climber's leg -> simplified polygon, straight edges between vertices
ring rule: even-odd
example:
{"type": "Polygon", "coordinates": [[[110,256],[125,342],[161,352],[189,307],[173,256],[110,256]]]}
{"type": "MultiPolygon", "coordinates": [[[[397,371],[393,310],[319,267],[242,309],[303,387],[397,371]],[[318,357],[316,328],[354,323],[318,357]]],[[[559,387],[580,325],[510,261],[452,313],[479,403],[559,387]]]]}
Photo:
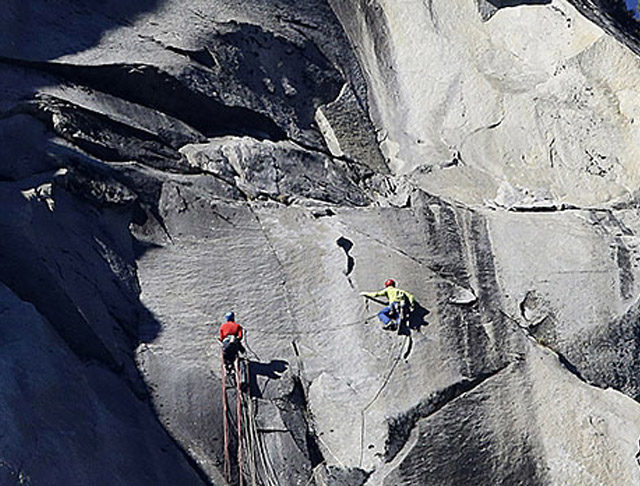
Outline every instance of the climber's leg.
{"type": "Polygon", "coordinates": [[[378,314],[379,319],[383,324],[383,329],[387,330],[388,329],[392,330],[397,328],[397,325],[394,318],[393,319],[394,314],[394,310],[392,306],[387,306],[381,310],[378,314]]]}
{"type": "Polygon", "coordinates": [[[378,312],[378,317],[384,326],[388,325],[392,320],[391,316],[391,312],[392,310],[390,306],[387,306],[380,310],[379,314],[378,312]]]}

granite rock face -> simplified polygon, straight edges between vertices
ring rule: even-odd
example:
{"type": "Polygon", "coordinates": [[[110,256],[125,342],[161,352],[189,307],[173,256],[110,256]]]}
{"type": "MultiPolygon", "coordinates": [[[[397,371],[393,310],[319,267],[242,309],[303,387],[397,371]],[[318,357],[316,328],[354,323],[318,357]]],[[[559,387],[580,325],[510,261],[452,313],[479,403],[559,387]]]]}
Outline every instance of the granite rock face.
{"type": "Polygon", "coordinates": [[[565,1],[543,2],[489,2],[498,10],[486,21],[474,1],[383,1],[374,2],[332,2],[361,60],[369,79],[369,100],[381,139],[392,168],[399,173],[408,174],[415,183],[431,193],[476,205],[491,201],[508,208],[537,204],[556,205],[597,206],[628,197],[637,185],[638,132],[637,123],[638,57],[625,45],[582,16],[571,3],[565,1]]]}
{"type": "MultiPolygon", "coordinates": [[[[447,484],[518,485],[635,485],[640,479],[636,455],[640,446],[638,185],[640,60],[634,35],[599,4],[575,0],[279,1],[115,1],[103,6],[60,0],[4,3],[0,8],[0,307],[1,384],[0,484],[225,485],[220,352],[216,337],[222,315],[232,308],[246,331],[249,389],[242,402],[244,484],[319,486],[447,484]],[[377,320],[378,302],[361,299],[360,291],[378,289],[389,276],[416,296],[418,305],[409,323],[398,332],[382,331],[377,320]]],[[[232,484],[238,484],[236,439],[231,440],[232,484]]]]}

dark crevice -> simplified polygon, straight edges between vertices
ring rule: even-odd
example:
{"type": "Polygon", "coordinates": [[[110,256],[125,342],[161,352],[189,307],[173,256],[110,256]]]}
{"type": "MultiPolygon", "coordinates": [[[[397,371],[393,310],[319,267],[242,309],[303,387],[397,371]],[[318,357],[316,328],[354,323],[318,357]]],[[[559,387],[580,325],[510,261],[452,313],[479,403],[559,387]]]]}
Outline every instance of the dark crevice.
{"type": "Polygon", "coordinates": [[[576,377],[582,381],[591,385],[601,387],[596,384],[591,382],[585,378],[574,364],[560,352],[547,346],[538,343],[542,346],[552,350],[558,357],[560,363],[571,373],[576,377]]]}
{"type": "Polygon", "coordinates": [[[161,45],[165,49],[180,55],[187,57],[194,62],[210,69],[217,67],[219,66],[212,52],[206,48],[195,50],[182,49],[177,47],[161,43],[155,39],[145,36],[142,38],[148,38],[161,45]]]}
{"type": "Polygon", "coordinates": [[[533,339],[534,339],[538,346],[552,352],[557,356],[560,363],[564,368],[581,381],[592,386],[603,388],[602,384],[597,383],[584,377],[578,367],[574,364],[562,353],[539,338],[528,329],[522,326],[519,321],[502,310],[498,311],[510,321],[517,326],[517,328],[533,339]]]}
{"type": "Polygon", "coordinates": [[[487,209],[497,211],[499,210],[522,213],[546,213],[576,211],[587,211],[599,213],[610,213],[612,209],[615,210],[621,210],[628,209],[628,207],[624,205],[612,206],[611,209],[600,207],[582,207],[567,203],[554,203],[549,201],[536,206],[535,205],[529,206],[491,207],[483,207],[483,209],[487,209]]]}
{"type": "Polygon", "coordinates": [[[548,4],[552,3],[552,0],[485,0],[489,3],[498,8],[512,7],[524,5],[541,5],[548,4]]]}
{"type": "Polygon", "coordinates": [[[291,342],[292,344],[293,349],[295,354],[298,358],[300,358],[300,354],[296,343],[295,340],[291,342]]]}
{"type": "Polygon", "coordinates": [[[629,300],[633,297],[634,277],[632,270],[631,253],[621,238],[616,238],[616,261],[619,271],[620,292],[625,300],[629,300]]]}
{"type": "Polygon", "coordinates": [[[293,376],[293,389],[286,397],[281,410],[283,420],[287,428],[291,433],[294,440],[300,449],[305,452],[311,463],[314,468],[325,461],[319,446],[313,426],[309,421],[310,414],[307,400],[302,381],[298,376],[293,376]]]}
{"type": "Polygon", "coordinates": [[[318,30],[319,26],[317,24],[303,21],[303,20],[290,17],[284,17],[280,15],[276,15],[276,18],[281,22],[295,25],[302,28],[307,29],[318,30]]]}
{"type": "Polygon", "coordinates": [[[311,216],[315,219],[317,219],[325,217],[330,217],[335,216],[336,213],[331,209],[329,208],[325,208],[321,209],[312,211],[311,216]]]}
{"type": "Polygon", "coordinates": [[[388,430],[387,439],[385,443],[385,461],[390,462],[402,449],[408,440],[412,430],[416,425],[418,421],[431,415],[462,395],[469,392],[491,378],[495,376],[507,368],[511,363],[507,363],[499,368],[490,372],[481,374],[474,378],[461,381],[441,390],[437,391],[433,393],[419,404],[408,411],[396,417],[388,419],[388,430]]]}
{"type": "Polygon", "coordinates": [[[558,205],[522,206],[518,206],[510,207],[506,210],[513,212],[530,213],[549,213],[566,211],[573,210],[582,210],[579,207],[563,203],[558,205]]]}
{"type": "Polygon", "coordinates": [[[42,122],[50,130],[66,140],[85,153],[101,161],[116,162],[129,162],[135,160],[142,164],[153,168],[181,173],[195,172],[185,161],[183,156],[173,147],[154,134],[114,120],[103,114],[86,109],[52,96],[40,95],[37,100],[16,106],[12,109],[11,114],[19,113],[32,116],[42,122]]]}
{"type": "Polygon", "coordinates": [[[353,257],[349,253],[353,246],[353,242],[344,236],[340,236],[336,241],[336,243],[339,247],[343,249],[347,258],[346,265],[344,272],[345,276],[349,276],[353,270],[355,265],[355,261],[353,257]]]}
{"type": "Polygon", "coordinates": [[[529,294],[529,292],[528,292],[524,299],[519,303],[519,308],[520,314],[523,319],[528,320],[526,316],[527,302],[527,298],[529,294]]]}
{"type": "Polygon", "coordinates": [[[84,66],[51,62],[31,61],[0,57],[2,63],[33,69],[59,77],[69,82],[84,85],[127,101],[153,109],[182,121],[199,131],[208,138],[230,135],[244,136],[248,135],[259,139],[282,140],[286,138],[285,132],[268,117],[262,114],[244,107],[228,106],[203,93],[192,90],[177,79],[154,66],[139,64],[118,64],[95,66],[84,66]]]}
{"type": "Polygon", "coordinates": [[[514,7],[522,5],[540,5],[551,4],[552,0],[476,0],[478,10],[483,21],[489,21],[497,11],[503,8],[514,7]]]}

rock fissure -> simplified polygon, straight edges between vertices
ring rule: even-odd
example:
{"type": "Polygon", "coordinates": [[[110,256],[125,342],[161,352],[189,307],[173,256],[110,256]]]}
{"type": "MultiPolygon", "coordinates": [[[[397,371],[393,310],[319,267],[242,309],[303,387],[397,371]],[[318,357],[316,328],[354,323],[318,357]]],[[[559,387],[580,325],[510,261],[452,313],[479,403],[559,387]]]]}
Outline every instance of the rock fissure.
{"type": "Polygon", "coordinates": [[[388,430],[384,454],[385,462],[389,463],[396,457],[405,446],[413,429],[421,419],[426,418],[435,413],[452,402],[470,392],[495,376],[504,371],[518,361],[511,361],[492,371],[480,374],[472,379],[465,379],[433,393],[414,407],[401,415],[393,417],[387,420],[388,430]]]}
{"type": "Polygon", "coordinates": [[[506,319],[514,324],[516,329],[524,334],[533,341],[541,348],[551,352],[557,357],[559,362],[563,367],[567,371],[579,380],[585,383],[598,388],[605,389],[600,385],[598,384],[586,379],[575,365],[562,353],[550,346],[545,344],[533,334],[531,332],[528,328],[524,326],[515,318],[503,310],[501,308],[499,311],[506,319]]]}
{"type": "Polygon", "coordinates": [[[0,57],[0,63],[32,69],[59,77],[72,83],[89,86],[96,90],[126,101],[144,106],[173,117],[194,128],[208,138],[224,135],[247,135],[274,140],[282,140],[286,138],[285,132],[265,115],[244,107],[228,105],[198,91],[189,89],[177,79],[163,72],[158,68],[149,64],[118,64],[86,66],[52,62],[29,61],[4,57],[0,57]]]}

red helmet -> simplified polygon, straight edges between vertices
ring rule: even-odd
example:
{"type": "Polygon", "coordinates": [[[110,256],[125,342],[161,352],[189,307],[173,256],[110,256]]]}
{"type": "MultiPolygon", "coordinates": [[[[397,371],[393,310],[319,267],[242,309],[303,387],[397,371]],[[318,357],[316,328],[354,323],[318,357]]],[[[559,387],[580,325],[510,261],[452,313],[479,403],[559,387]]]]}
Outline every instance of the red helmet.
{"type": "Polygon", "coordinates": [[[395,280],[391,279],[386,279],[384,283],[385,288],[390,286],[394,286],[394,288],[396,284],[395,280]]]}

